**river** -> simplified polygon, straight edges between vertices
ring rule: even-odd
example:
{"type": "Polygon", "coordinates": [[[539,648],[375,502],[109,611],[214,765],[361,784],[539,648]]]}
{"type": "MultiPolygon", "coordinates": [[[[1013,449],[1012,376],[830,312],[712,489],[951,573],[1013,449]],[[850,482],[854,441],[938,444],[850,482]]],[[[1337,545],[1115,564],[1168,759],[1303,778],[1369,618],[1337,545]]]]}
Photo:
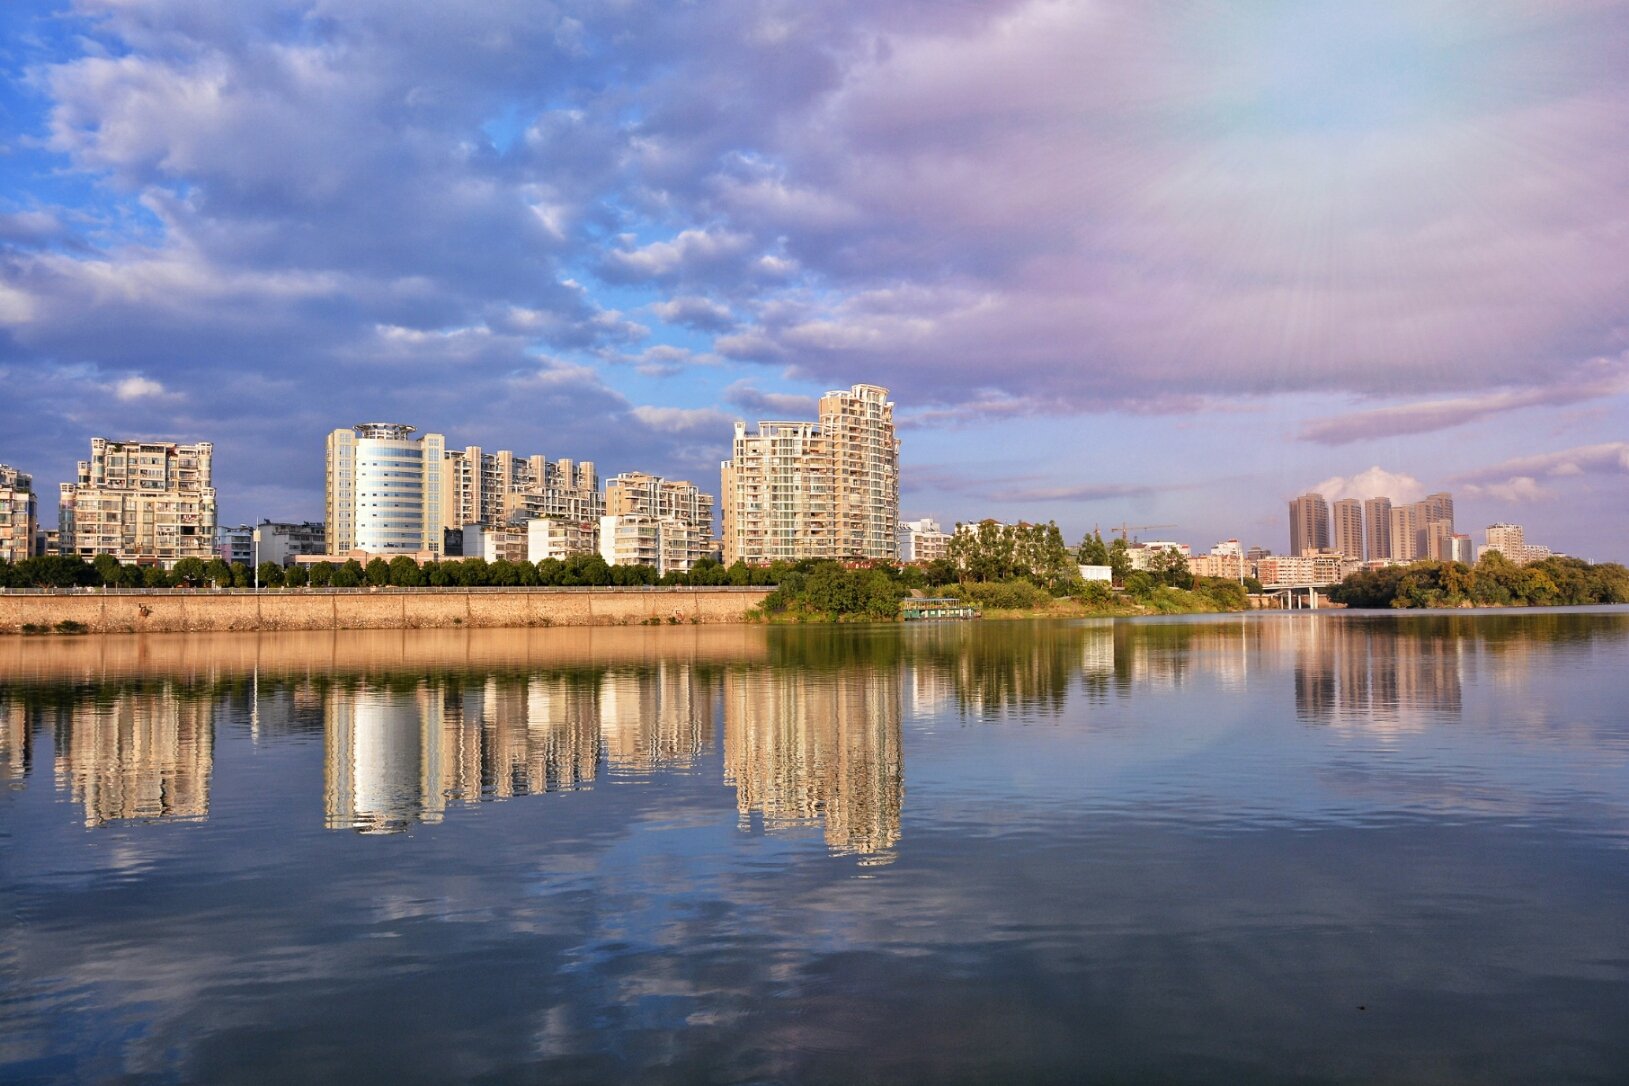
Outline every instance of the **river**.
{"type": "Polygon", "coordinates": [[[1629,1082],[1629,607],[1580,611],[1253,614],[1152,619],[854,626],[404,631],[0,638],[0,1082],[1100,1082],[1629,1082]]]}

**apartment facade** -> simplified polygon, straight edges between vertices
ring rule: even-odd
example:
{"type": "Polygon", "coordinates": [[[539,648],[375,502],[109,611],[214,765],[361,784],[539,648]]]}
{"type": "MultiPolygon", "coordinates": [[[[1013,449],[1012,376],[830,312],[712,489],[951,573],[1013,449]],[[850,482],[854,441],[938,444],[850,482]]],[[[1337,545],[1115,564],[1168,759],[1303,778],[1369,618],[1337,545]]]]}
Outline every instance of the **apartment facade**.
{"type": "Polygon", "coordinates": [[[31,476],[7,465],[0,464],[0,561],[16,563],[27,559],[35,553],[38,524],[37,498],[31,476]]]}
{"type": "Polygon", "coordinates": [[[77,482],[61,484],[59,511],[61,553],[89,559],[101,554],[111,554],[121,562],[171,567],[183,558],[211,559],[215,551],[216,493],[212,483],[212,442],[123,441],[95,438],[91,444],[91,458],[78,463],[77,482]]]}
{"type": "Polygon", "coordinates": [[[725,562],[764,562],[810,558],[896,558],[898,544],[899,444],[893,421],[894,406],[881,386],[858,384],[846,391],[831,391],[821,398],[818,421],[759,421],[757,433],[748,434],[745,422],[736,423],[731,459],[721,465],[725,562]]]}
{"type": "Polygon", "coordinates": [[[1390,560],[1393,556],[1391,533],[1392,513],[1392,503],[1389,497],[1379,496],[1363,501],[1363,515],[1366,532],[1366,547],[1367,559],[1372,562],[1390,560]]]}
{"type": "Polygon", "coordinates": [[[539,517],[527,522],[527,559],[534,563],[549,559],[563,560],[574,555],[595,553],[599,548],[598,537],[598,520],[590,523],[575,519],[539,517]]]}
{"type": "Polygon", "coordinates": [[[286,567],[295,564],[295,559],[302,555],[320,555],[325,553],[325,525],[321,522],[276,522],[262,521],[258,527],[261,533],[260,550],[260,560],[286,567]]]}
{"type": "Polygon", "coordinates": [[[1289,501],[1290,550],[1291,556],[1298,556],[1308,551],[1327,550],[1330,546],[1329,506],[1325,498],[1317,492],[1309,492],[1289,501]]]}
{"type": "Polygon", "coordinates": [[[326,553],[338,556],[358,549],[376,555],[428,553],[439,557],[443,550],[442,482],[446,439],[432,432],[414,438],[415,427],[397,423],[363,423],[330,432],[327,443],[325,522],[326,553]]]}
{"type": "Polygon", "coordinates": [[[673,520],[683,525],[686,531],[665,531],[663,538],[683,543],[683,550],[675,553],[668,568],[686,571],[702,558],[714,553],[713,530],[715,499],[687,481],[666,479],[641,472],[626,472],[606,481],[601,536],[603,554],[605,517],[646,517],[656,521],[673,520]]]}
{"type": "Polygon", "coordinates": [[[1522,525],[1501,522],[1487,527],[1485,531],[1485,544],[1478,549],[1478,559],[1491,551],[1497,551],[1513,564],[1524,565],[1553,556],[1548,546],[1531,544],[1526,541],[1524,529],[1522,525]]]}
{"type": "Polygon", "coordinates": [[[1353,559],[1362,560],[1365,554],[1362,502],[1356,499],[1343,499],[1334,502],[1331,508],[1332,546],[1335,551],[1353,559]]]}
{"type": "Polygon", "coordinates": [[[939,522],[930,518],[924,518],[919,520],[901,523],[899,531],[899,559],[903,562],[923,562],[946,558],[950,535],[943,532],[939,522]]]}
{"type": "Polygon", "coordinates": [[[632,513],[600,517],[598,537],[599,552],[608,565],[644,565],[654,567],[659,574],[691,569],[695,535],[690,525],[675,517],[659,517],[646,514],[632,513]]]}

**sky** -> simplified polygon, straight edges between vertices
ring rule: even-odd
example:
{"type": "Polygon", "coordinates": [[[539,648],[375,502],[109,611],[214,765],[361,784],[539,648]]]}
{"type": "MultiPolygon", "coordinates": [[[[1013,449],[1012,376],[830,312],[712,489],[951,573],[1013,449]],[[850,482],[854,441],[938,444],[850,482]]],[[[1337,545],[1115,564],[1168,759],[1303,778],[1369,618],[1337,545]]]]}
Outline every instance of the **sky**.
{"type": "Polygon", "coordinates": [[[0,461],[33,473],[48,506],[95,436],[214,441],[221,522],[321,518],[324,435],[362,420],[401,421],[465,444],[687,478],[715,492],[735,421],[811,417],[820,392],[865,381],[890,388],[900,421],[903,517],[1057,521],[1071,541],[1095,526],[1207,547],[1225,538],[1287,550],[1287,499],[1314,487],[1332,498],[1454,493],[1460,532],[1514,520],[1532,541],[1596,560],[1629,559],[1629,3],[1606,0],[1132,2],[961,0],[490,0],[464,6],[437,0],[10,0],[0,7],[0,461]]]}

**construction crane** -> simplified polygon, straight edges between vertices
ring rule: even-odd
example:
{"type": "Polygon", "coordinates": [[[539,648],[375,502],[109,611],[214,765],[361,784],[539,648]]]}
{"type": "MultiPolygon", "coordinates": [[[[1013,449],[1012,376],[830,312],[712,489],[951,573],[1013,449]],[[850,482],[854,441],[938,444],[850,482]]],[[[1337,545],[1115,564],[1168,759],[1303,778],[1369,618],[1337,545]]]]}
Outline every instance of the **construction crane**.
{"type": "MultiPolygon", "coordinates": [[[[1113,525],[1110,526],[1111,533],[1116,531],[1120,533],[1123,540],[1128,540],[1130,531],[1137,531],[1172,528],[1180,527],[1176,524],[1158,524],[1130,525],[1126,523],[1117,526],[1113,525]]],[[[1094,524],[1094,532],[1100,534],[1100,529],[1094,524]]]]}

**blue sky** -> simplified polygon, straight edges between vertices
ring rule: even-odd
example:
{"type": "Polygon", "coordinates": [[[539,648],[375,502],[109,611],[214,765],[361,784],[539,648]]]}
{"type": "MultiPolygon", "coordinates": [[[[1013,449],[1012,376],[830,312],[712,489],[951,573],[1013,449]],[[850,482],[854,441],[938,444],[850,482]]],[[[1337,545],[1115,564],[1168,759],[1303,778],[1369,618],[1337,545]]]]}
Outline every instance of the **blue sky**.
{"type": "Polygon", "coordinates": [[[320,516],[323,434],[361,419],[399,419],[466,443],[688,477],[714,490],[733,420],[807,415],[820,391],[865,380],[891,387],[902,419],[905,516],[1057,520],[1072,538],[1096,524],[1177,524],[1159,532],[1203,547],[1225,536],[1285,549],[1285,499],[1314,486],[1333,497],[1454,491],[1461,531],[1515,519],[1535,541],[1597,559],[1629,560],[1629,103],[1618,72],[1629,16],[1625,3],[1079,3],[489,2],[471,6],[375,0],[15,0],[0,10],[0,460],[32,472],[47,495],[97,435],[215,440],[223,520],[320,516]]]}

